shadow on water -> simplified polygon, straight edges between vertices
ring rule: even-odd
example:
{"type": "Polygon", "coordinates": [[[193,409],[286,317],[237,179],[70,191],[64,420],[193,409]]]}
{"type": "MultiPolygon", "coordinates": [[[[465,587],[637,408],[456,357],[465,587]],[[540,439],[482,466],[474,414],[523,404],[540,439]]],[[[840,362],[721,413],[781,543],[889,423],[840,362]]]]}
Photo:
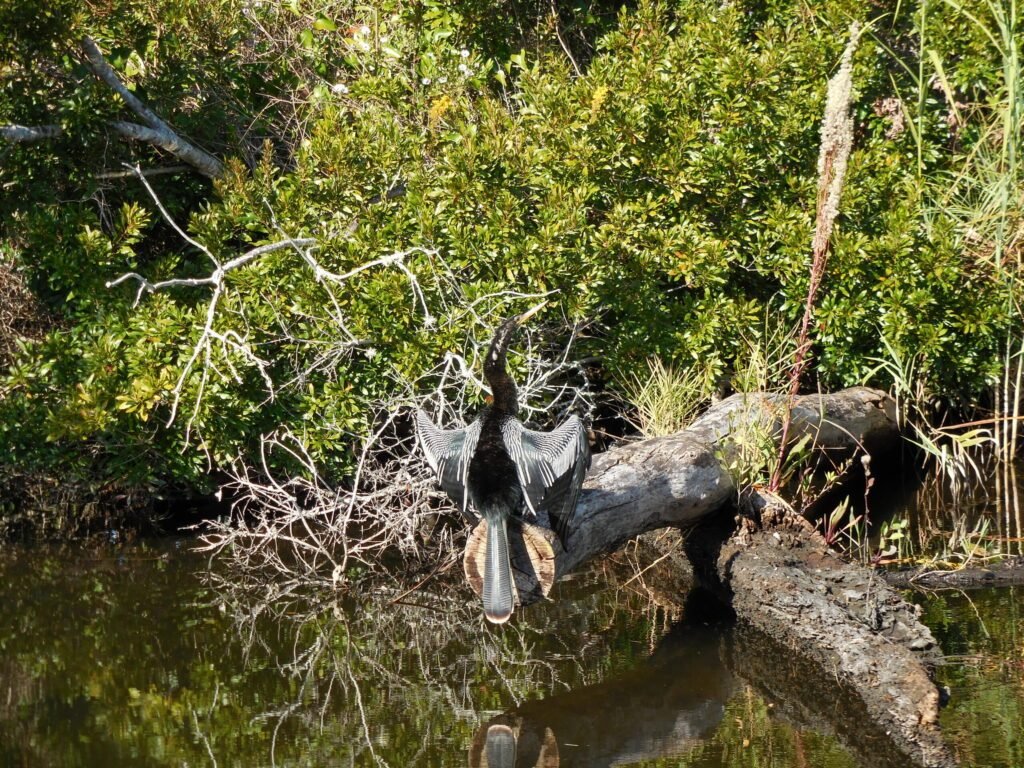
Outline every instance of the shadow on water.
{"type": "Polygon", "coordinates": [[[542,766],[577,766],[628,765],[647,760],[685,754],[712,734],[723,720],[727,704],[737,685],[721,654],[724,633],[729,633],[729,618],[715,611],[713,598],[692,594],[684,610],[684,619],[671,627],[648,658],[631,670],[598,683],[526,703],[484,724],[477,732],[470,749],[470,767],[504,768],[542,766]]]}
{"type": "MultiPolygon", "coordinates": [[[[975,563],[991,556],[1024,556],[1024,465],[1019,462],[994,465],[990,457],[980,454],[975,457],[975,468],[966,467],[963,472],[946,475],[933,471],[923,471],[911,460],[905,461],[901,472],[891,474],[875,487],[869,498],[869,515],[873,525],[904,521],[908,522],[906,548],[900,553],[919,557],[944,557],[954,564],[969,560],[975,563]]],[[[854,497],[858,511],[863,511],[863,505],[854,497]]]]}

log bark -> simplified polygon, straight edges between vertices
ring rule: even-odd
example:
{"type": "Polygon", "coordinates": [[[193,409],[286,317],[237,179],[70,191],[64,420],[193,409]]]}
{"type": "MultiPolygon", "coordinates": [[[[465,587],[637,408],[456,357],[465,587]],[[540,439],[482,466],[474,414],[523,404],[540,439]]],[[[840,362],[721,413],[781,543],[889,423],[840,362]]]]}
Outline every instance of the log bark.
{"type": "Polygon", "coordinates": [[[875,730],[887,734],[895,748],[913,765],[944,767],[956,765],[942,739],[938,723],[940,692],[933,679],[934,668],[941,662],[941,652],[929,629],[919,622],[920,609],[906,602],[874,571],[841,561],[801,519],[795,520],[776,509],[768,509],[757,521],[744,520],[736,533],[720,549],[716,563],[719,580],[739,621],[762,631],[790,651],[815,663],[819,670],[830,672],[857,700],[875,730]]]}
{"type": "MultiPolygon", "coordinates": [[[[567,537],[567,551],[556,546],[556,573],[559,578],[593,558],[613,551],[640,534],[663,527],[689,526],[736,502],[739,491],[728,468],[737,459],[737,433],[750,434],[752,427],[770,433],[778,429],[786,396],[758,393],[733,395],[713,406],[689,427],[676,435],[631,443],[595,456],[567,537]]],[[[884,393],[859,386],[832,394],[797,397],[793,409],[789,438],[795,442],[810,434],[817,451],[838,461],[859,449],[876,450],[892,445],[898,437],[895,403],[884,393]]],[[[522,596],[524,604],[541,595],[540,589],[522,596]]]]}
{"type": "MultiPolygon", "coordinates": [[[[772,497],[755,489],[744,489],[750,512],[739,517],[714,513],[735,509],[740,492],[729,470],[750,434],[778,434],[785,396],[756,394],[733,396],[717,404],[687,429],[673,436],[637,442],[596,455],[569,532],[567,552],[553,542],[556,578],[564,575],[591,559],[614,550],[641,533],[664,527],[694,528],[686,540],[686,551],[698,580],[730,605],[740,625],[754,627],[843,686],[872,721],[872,732],[884,734],[890,749],[913,765],[944,767],[956,764],[942,741],[938,725],[940,696],[931,674],[941,655],[930,631],[918,621],[918,609],[904,602],[877,574],[837,559],[810,525],[772,497]]],[[[835,394],[806,396],[796,399],[789,430],[791,441],[810,434],[817,453],[839,459],[863,451],[878,453],[895,445],[899,435],[894,402],[882,392],[855,387],[835,394]]],[[[523,571],[516,579],[523,604],[543,597],[548,587],[532,575],[529,559],[523,554],[513,566],[523,571]]]]}

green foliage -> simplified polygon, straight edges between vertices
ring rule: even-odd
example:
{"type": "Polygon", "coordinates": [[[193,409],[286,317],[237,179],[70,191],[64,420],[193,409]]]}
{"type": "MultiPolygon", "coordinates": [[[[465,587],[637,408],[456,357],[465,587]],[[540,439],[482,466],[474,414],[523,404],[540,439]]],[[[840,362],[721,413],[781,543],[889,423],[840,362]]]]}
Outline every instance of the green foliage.
{"type": "Polygon", "coordinates": [[[855,61],[857,137],[815,329],[815,383],[823,387],[891,380],[875,363],[886,345],[918,358],[917,377],[926,390],[970,401],[1000,368],[1000,341],[1017,319],[1007,309],[1014,289],[985,263],[965,256],[956,223],[934,211],[926,178],[957,172],[981,135],[970,115],[952,137],[942,93],[924,90],[914,56],[921,19],[957,98],[982,101],[1006,86],[986,36],[954,5],[888,6],[873,20],[862,3],[647,3],[613,14],[605,6],[582,4],[559,18],[506,14],[516,3],[257,4],[117,0],[102,7],[55,2],[41,15],[34,4],[10,1],[0,9],[4,35],[0,122],[64,126],[61,140],[5,147],[2,238],[59,319],[45,339],[27,343],[0,382],[0,445],[10,466],[48,468],[119,483],[204,485],[206,473],[250,452],[261,434],[288,424],[330,475],[344,476],[376,404],[435,387],[445,352],[473,352],[467,340],[487,338],[489,318],[521,308],[508,294],[558,293],[548,316],[591,323],[575,354],[602,359],[607,378],[624,386],[647,359],[748,388],[752,369],[773,379],[777,328],[791,328],[801,315],[807,287],[820,118],[827,79],[839,57],[851,16],[874,22],[876,45],[862,45],[855,61]],[[105,122],[128,117],[124,105],[84,67],[75,40],[95,36],[126,83],[181,133],[227,160],[227,172],[212,187],[185,174],[150,180],[170,215],[221,262],[286,236],[315,238],[321,268],[340,275],[392,253],[419,247],[402,264],[364,269],[332,289],[291,249],[281,249],[227,274],[214,322],[219,341],[193,361],[213,288],[171,287],[136,301],[136,284],[105,285],[130,270],[153,280],[209,276],[211,261],[172,230],[136,179],[97,180],[126,159],[153,165],[159,153],[109,136],[105,122]],[[557,35],[559,28],[584,71],[577,77],[557,35]],[[250,355],[229,341],[246,338],[250,355]]]}

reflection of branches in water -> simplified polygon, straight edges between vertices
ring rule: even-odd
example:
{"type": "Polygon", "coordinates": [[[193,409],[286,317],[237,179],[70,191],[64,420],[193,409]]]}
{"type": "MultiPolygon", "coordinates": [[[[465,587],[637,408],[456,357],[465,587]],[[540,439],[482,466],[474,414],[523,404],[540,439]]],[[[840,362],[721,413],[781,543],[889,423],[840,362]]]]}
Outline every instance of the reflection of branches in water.
{"type": "Polygon", "coordinates": [[[248,663],[263,664],[267,658],[276,659],[276,668],[293,682],[291,700],[268,703],[259,718],[273,728],[275,751],[295,742],[295,733],[318,733],[328,727],[374,764],[409,764],[413,758],[428,762],[437,755],[412,755],[416,750],[438,750],[440,741],[468,743],[475,729],[488,718],[525,701],[597,682],[620,662],[623,647],[645,654],[648,624],[656,619],[644,597],[621,595],[615,600],[595,589],[577,599],[532,607],[528,619],[494,631],[482,620],[475,600],[463,585],[439,578],[409,596],[393,586],[380,586],[371,594],[324,597],[323,590],[299,590],[289,583],[259,587],[238,583],[233,576],[210,576],[220,607],[231,616],[248,663]],[[421,733],[423,738],[391,740],[385,736],[396,725],[421,733]],[[429,748],[422,744],[433,733],[429,748]],[[285,657],[280,656],[282,646],[289,649],[285,657]]]}
{"type": "Polygon", "coordinates": [[[985,476],[953,485],[939,472],[929,473],[915,492],[911,506],[916,549],[921,555],[958,559],[969,558],[984,549],[986,554],[1024,554],[1024,517],[1021,512],[1021,490],[1014,463],[988,464],[985,476]]]}

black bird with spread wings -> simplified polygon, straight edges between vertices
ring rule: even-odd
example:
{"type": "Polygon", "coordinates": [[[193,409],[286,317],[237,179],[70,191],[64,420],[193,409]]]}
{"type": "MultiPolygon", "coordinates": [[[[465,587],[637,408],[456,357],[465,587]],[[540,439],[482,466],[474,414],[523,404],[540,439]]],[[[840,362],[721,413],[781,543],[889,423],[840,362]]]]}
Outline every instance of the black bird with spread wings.
{"type": "Polygon", "coordinates": [[[591,457],[586,431],[579,417],[571,416],[551,433],[527,430],[517,418],[518,404],[515,383],[506,371],[506,356],[511,340],[519,326],[543,307],[543,303],[518,316],[507,319],[497,328],[484,363],[484,375],[492,391],[492,401],[465,429],[441,430],[421,410],[416,413],[418,439],[428,462],[437,475],[441,486],[472,522],[480,515],[487,525],[482,597],[486,619],[498,624],[507,621],[513,611],[514,597],[507,529],[509,517],[534,518],[544,512],[565,548],[569,525],[591,457]]]}

